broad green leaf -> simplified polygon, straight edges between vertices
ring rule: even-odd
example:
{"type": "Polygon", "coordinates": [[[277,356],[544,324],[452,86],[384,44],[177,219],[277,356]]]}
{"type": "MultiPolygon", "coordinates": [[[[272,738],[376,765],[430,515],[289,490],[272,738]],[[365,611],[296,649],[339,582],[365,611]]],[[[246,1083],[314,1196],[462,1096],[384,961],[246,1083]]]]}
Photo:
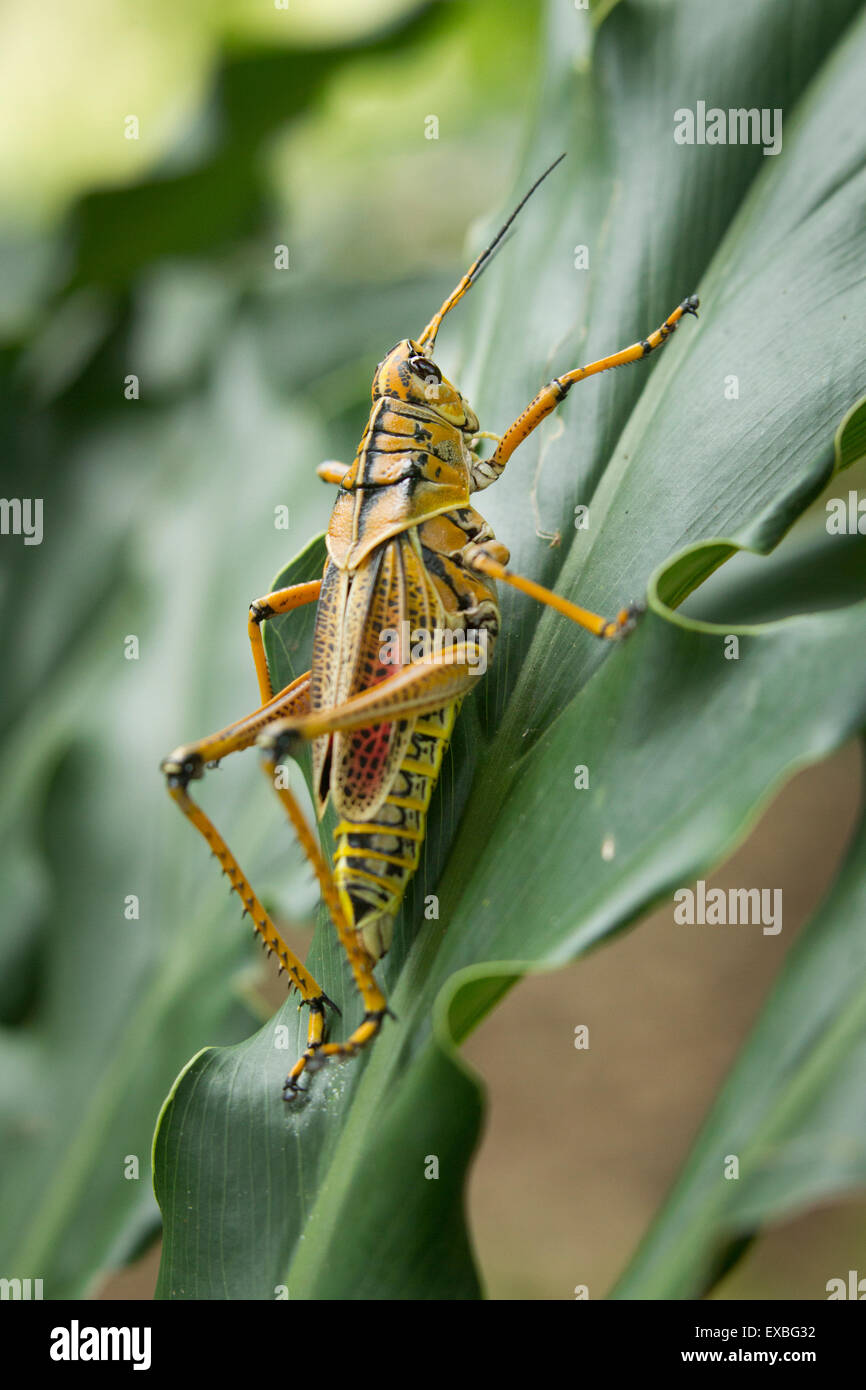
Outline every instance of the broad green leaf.
{"type": "MultiPolygon", "coordinates": [[[[738,548],[769,552],[820,491],[837,463],[832,437],[864,382],[864,126],[855,118],[866,48],[866,24],[852,4],[682,4],[619,2],[599,27],[591,53],[582,16],[562,0],[551,5],[544,88],[522,182],[567,144],[568,173],[539,192],[513,239],[470,300],[463,329],[477,347],[462,376],[487,428],[501,429],[549,373],[644,336],[688,291],[700,289],[703,312],[652,362],[576,388],[563,411],[517,457],[483,504],[522,568],[603,613],[648,590],[651,612],[628,643],[608,654],[560,619],[507,600],[494,671],[462,714],[451,763],[433,807],[426,855],[383,972],[396,1017],[363,1060],[316,1076],[308,1100],[288,1111],[278,1093],[303,1031],[296,1022],[285,1050],[277,1027],[297,1018],[290,1003],[249,1042],[195,1057],[168,1099],[154,1142],[156,1190],[167,1229],[159,1292],[166,1297],[340,1298],[465,1295],[478,1287],[467,1238],[455,1234],[451,1256],[418,1266],[418,1250],[444,1230],[459,1232],[460,1187],[482,1106],[454,1048],[519,975],[569,961],[732,850],[783,780],[860,729],[866,708],[862,676],[864,604],[762,626],[716,628],[670,611],[738,548]],[[783,153],[766,158],[759,147],[677,147],[673,112],[710,94],[718,107],[781,107],[785,116],[783,153]],[[530,498],[567,543],[543,554],[532,534],[530,498]],[[590,246],[591,277],[573,269],[574,244],[590,246]],[[590,528],[574,533],[574,502],[590,503],[590,528]],[[588,764],[591,791],[576,792],[572,769],[588,764]],[[725,660],[724,637],[739,632],[739,659],[725,660]],[[440,918],[424,919],[424,896],[437,893],[440,918]],[[430,1155],[439,1159],[439,1181],[424,1177],[430,1155]]],[[[309,962],[344,1010],[337,1037],[359,1018],[331,933],[322,923],[309,962]]],[[[811,1196],[838,1183],[830,1167],[816,1169],[811,1196]]],[[[287,675],[273,639],[268,649],[277,681],[287,675]]]]}
{"type": "MultiPolygon", "coordinates": [[[[450,1181],[465,1165],[480,1118],[480,1094],[469,1083],[452,1049],[522,971],[557,965],[677,885],[688,881],[737,842],[781,781],[797,766],[820,757],[860,725],[866,713],[859,648],[866,635],[866,605],[741,632],[740,660],[722,665],[724,641],[731,630],[673,620],[657,602],[638,633],[602,670],[516,769],[498,814],[502,838],[454,904],[442,894],[442,922],[426,924],[390,996],[399,1021],[386,1029],[366,1063],[316,1076],[309,1100],[288,1115],[278,1098],[288,1056],[278,1045],[280,1024],[301,1040],[291,1003],[247,1044],[207,1052],[195,1059],[169,1098],[155,1142],[157,1191],[167,1228],[162,1293],[175,1297],[272,1297],[283,1284],[297,1297],[395,1297],[407,1287],[417,1296],[446,1297],[472,1288],[465,1241],[454,1243],[449,1261],[416,1269],[416,1252],[454,1220],[459,1193],[450,1181]],[[593,795],[582,798],[580,833],[565,845],[561,829],[573,802],[572,769],[583,748],[591,749],[593,795]],[[540,823],[530,869],[513,847],[540,823]],[[447,1186],[424,1179],[428,1156],[436,1155],[447,1186]],[[543,918],[537,909],[538,881],[545,884],[543,918]],[[616,854],[607,861],[601,847],[612,838],[616,854]],[[405,1227],[396,1212],[413,1212],[405,1227]],[[386,1259],[380,1231],[388,1232],[386,1259]]],[[[340,962],[324,932],[310,961],[345,1007],[340,962]]]]}

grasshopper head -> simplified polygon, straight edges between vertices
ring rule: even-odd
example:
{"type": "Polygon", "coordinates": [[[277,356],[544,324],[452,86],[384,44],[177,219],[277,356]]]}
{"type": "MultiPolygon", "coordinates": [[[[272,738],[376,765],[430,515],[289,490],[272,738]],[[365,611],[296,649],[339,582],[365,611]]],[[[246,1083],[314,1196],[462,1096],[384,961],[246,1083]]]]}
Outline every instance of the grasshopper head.
{"type": "Polygon", "coordinates": [[[443,376],[437,365],[424,355],[420,346],[412,340],[403,340],[396,345],[378,365],[372,388],[372,400],[387,397],[426,406],[450,424],[470,434],[477,432],[479,426],[477,417],[457,388],[443,376]]]}

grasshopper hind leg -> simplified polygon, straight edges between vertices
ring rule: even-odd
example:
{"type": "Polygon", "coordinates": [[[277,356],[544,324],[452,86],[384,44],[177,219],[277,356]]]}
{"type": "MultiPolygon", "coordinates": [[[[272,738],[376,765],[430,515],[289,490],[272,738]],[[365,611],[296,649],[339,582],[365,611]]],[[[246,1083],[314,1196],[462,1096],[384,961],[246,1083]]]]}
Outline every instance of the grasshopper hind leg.
{"type": "Polygon", "coordinates": [[[368,904],[352,903],[344,918],[348,934],[343,934],[338,923],[334,923],[348,959],[356,985],[364,1003],[364,1013],[359,1025],[344,1042],[326,1042],[324,1036],[324,1008],[311,1004],[311,1025],[307,1046],[288,1076],[283,1089],[284,1100],[291,1101],[302,1089],[299,1082],[304,1070],[314,1071],[331,1059],[346,1059],[354,1057],[377,1036],[385,1015],[394,1017],[373,975],[374,965],[389,949],[393,935],[394,914],[370,910],[368,904]],[[366,915],[355,917],[356,906],[363,906],[366,915]],[[321,1017],[314,1020],[313,1015],[316,1011],[321,1017]]]}
{"type": "Polygon", "coordinates": [[[301,1089],[299,1080],[305,1070],[333,1057],[353,1057],[376,1036],[388,1011],[386,1000],[373,974],[375,962],[360,933],[355,930],[353,914],[347,908],[318,842],[293,792],[277,774],[278,766],[302,741],[296,733],[281,731],[279,724],[275,729],[265,730],[258,740],[264,773],[282,803],[302,847],[315,873],[333,925],[349,963],[355,983],[364,1005],[364,1014],[360,1024],[344,1042],[327,1043],[324,1039],[324,1013],[311,1005],[311,1030],[315,1022],[315,1033],[311,1033],[308,1045],[287,1078],[283,1092],[285,1100],[292,1100],[301,1089]]]}
{"type": "MultiPolygon", "coordinates": [[[[373,974],[376,961],[390,943],[394,921],[383,921],[384,914],[392,918],[402,898],[404,881],[417,867],[417,842],[410,857],[371,847],[369,852],[377,856],[381,872],[364,870],[364,883],[373,885],[368,898],[358,892],[364,911],[358,918],[341,870],[342,889],[291,789],[277,774],[278,766],[312,740],[324,734],[357,729],[402,717],[408,705],[415,719],[449,709],[449,719],[428,731],[426,737],[442,742],[446,727],[449,732],[454,706],[479,680],[476,644],[467,644],[466,650],[458,649],[396,669],[396,673],[332,708],[278,721],[264,729],[257,739],[264,772],[283,805],[317,877],[332,922],[351,969],[364,1009],[362,1021],[346,1041],[330,1043],[314,1039],[287,1078],[286,1094],[289,1099],[298,1091],[298,1080],[307,1067],[329,1057],[352,1057],[376,1036],[388,1011],[387,1002],[373,974]]],[[[369,822],[344,827],[349,837],[342,864],[369,851],[351,846],[352,834],[405,838],[405,828],[385,824],[374,829],[369,822]]],[[[357,871],[350,871],[348,878],[358,878],[357,871]]]]}

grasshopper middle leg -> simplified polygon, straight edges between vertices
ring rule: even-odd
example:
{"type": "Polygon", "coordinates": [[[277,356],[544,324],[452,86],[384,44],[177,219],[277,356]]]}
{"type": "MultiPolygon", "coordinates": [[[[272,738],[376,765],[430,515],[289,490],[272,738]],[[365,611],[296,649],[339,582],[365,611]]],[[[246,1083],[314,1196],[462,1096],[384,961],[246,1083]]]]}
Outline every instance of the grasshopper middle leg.
{"type": "Polygon", "coordinates": [[[634,628],[639,617],[646,609],[642,603],[634,602],[619,611],[616,618],[611,620],[575,604],[532,580],[517,574],[506,567],[508,552],[498,541],[468,545],[462,553],[463,562],[469,567],[490,578],[505,583],[560,613],[585,630],[602,639],[613,640],[628,635],[634,628]]]}

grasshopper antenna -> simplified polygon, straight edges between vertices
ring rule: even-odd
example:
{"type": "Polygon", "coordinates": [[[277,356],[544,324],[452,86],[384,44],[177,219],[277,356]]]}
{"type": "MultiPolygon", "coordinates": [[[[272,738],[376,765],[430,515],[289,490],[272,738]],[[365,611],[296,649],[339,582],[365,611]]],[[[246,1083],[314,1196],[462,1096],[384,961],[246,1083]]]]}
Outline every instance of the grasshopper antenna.
{"type": "Polygon", "coordinates": [[[420,346],[433,349],[440,325],[445,316],[462,298],[477,279],[489,262],[511,226],[525,205],[541,184],[565,157],[565,151],[540,175],[513,211],[490,244],[484,249],[428,324],[417,341],[420,346]]]}

